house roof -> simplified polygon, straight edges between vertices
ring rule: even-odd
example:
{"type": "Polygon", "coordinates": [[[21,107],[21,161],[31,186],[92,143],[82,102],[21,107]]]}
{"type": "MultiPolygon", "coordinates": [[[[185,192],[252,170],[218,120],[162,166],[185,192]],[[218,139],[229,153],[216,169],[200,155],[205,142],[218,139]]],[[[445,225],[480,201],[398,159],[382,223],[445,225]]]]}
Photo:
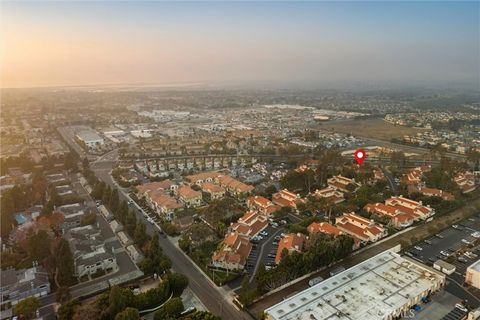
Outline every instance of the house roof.
{"type": "Polygon", "coordinates": [[[280,263],[281,259],[281,256],[283,249],[287,249],[289,252],[294,251],[302,252],[304,244],[307,238],[304,234],[299,233],[297,234],[288,234],[286,235],[280,240],[275,259],[276,264],[280,263]]]}
{"type": "Polygon", "coordinates": [[[220,186],[217,185],[210,182],[204,182],[201,187],[203,191],[211,193],[218,193],[225,192],[225,189],[220,186]]]}
{"type": "Polygon", "coordinates": [[[179,188],[178,187],[177,194],[182,198],[187,199],[191,199],[199,197],[201,197],[201,192],[193,190],[190,186],[186,186],[186,185],[179,188]]]}
{"type": "Polygon", "coordinates": [[[325,222],[315,223],[315,222],[311,224],[307,228],[310,233],[320,232],[336,236],[341,235],[343,232],[341,230],[334,226],[329,223],[325,222]]]}

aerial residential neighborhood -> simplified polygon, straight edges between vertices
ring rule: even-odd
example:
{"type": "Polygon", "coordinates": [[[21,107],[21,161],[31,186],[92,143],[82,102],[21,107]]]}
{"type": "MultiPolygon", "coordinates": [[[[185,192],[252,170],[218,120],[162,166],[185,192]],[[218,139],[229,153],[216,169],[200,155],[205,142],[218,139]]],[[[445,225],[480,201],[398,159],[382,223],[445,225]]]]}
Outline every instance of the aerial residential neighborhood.
{"type": "Polygon", "coordinates": [[[0,320],[480,320],[480,90],[479,1],[213,1],[37,1],[4,1],[1,6],[0,137],[0,320]]]}

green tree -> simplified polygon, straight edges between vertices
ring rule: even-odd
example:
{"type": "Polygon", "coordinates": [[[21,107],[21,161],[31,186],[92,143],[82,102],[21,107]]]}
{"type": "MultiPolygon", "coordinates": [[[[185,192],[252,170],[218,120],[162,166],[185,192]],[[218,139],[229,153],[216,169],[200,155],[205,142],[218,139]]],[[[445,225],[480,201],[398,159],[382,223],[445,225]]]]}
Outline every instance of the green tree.
{"type": "Polygon", "coordinates": [[[140,315],[138,310],[134,308],[128,307],[127,308],[119,313],[115,316],[115,320],[136,320],[140,319],[140,315]]]}
{"type": "Polygon", "coordinates": [[[69,320],[73,319],[75,312],[80,304],[78,300],[77,299],[73,299],[66,302],[61,303],[63,304],[59,307],[57,314],[59,320],[69,320]]]}
{"type": "Polygon", "coordinates": [[[137,245],[142,246],[148,239],[148,237],[146,231],[146,227],[144,223],[140,221],[138,221],[134,232],[134,240],[137,245]]]}
{"type": "Polygon", "coordinates": [[[133,235],[137,224],[136,217],[133,211],[129,211],[125,222],[125,226],[126,230],[129,235],[133,235]]]}
{"type": "Polygon", "coordinates": [[[181,299],[177,297],[175,297],[166,302],[164,306],[157,311],[154,315],[154,319],[157,320],[174,319],[178,317],[184,309],[184,307],[181,299]]]}
{"type": "Polygon", "coordinates": [[[65,286],[69,286],[75,284],[76,280],[74,276],[74,260],[68,242],[63,237],[59,241],[55,251],[56,268],[57,272],[56,275],[56,279],[59,285],[65,286]]]}
{"type": "Polygon", "coordinates": [[[113,317],[126,308],[126,302],[122,292],[122,289],[118,286],[114,285],[111,289],[109,295],[109,307],[108,307],[110,315],[113,317]]]}
{"type": "Polygon", "coordinates": [[[168,281],[170,288],[174,295],[175,296],[180,296],[185,288],[188,286],[188,278],[184,275],[180,273],[171,273],[166,276],[166,281],[168,281]]]}
{"type": "Polygon", "coordinates": [[[30,232],[27,238],[27,250],[28,254],[32,260],[35,260],[42,263],[46,261],[50,256],[51,243],[51,239],[47,231],[43,230],[39,230],[36,234],[30,232]]]}
{"type": "Polygon", "coordinates": [[[33,297],[29,297],[21,301],[16,305],[15,306],[15,314],[21,316],[25,317],[25,319],[33,319],[35,316],[36,312],[41,305],[39,300],[37,298],[33,297]]]}
{"type": "Polygon", "coordinates": [[[11,231],[14,223],[14,218],[13,214],[15,210],[14,204],[11,193],[7,191],[0,199],[1,228],[1,232],[2,238],[6,239],[11,231]]]}

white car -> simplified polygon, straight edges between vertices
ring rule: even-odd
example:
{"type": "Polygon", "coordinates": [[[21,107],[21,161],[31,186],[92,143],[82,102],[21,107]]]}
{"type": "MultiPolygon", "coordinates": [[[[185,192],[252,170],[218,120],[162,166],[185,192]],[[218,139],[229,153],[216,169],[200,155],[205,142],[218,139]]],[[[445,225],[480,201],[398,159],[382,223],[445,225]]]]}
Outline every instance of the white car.
{"type": "Polygon", "coordinates": [[[449,257],[450,255],[448,252],[444,251],[440,251],[440,254],[446,257],[449,257]]]}
{"type": "Polygon", "coordinates": [[[471,241],[465,240],[467,239],[462,239],[461,242],[467,244],[467,245],[471,244],[471,241]]]}
{"type": "Polygon", "coordinates": [[[480,238],[480,232],[477,231],[477,232],[472,233],[471,236],[475,238],[480,238]]]}
{"type": "Polygon", "coordinates": [[[468,309],[463,305],[459,303],[458,302],[455,306],[455,308],[456,308],[464,312],[468,312],[468,309]]]}
{"type": "Polygon", "coordinates": [[[414,246],[415,249],[419,251],[422,251],[423,249],[423,248],[418,246],[414,246]]]}
{"type": "Polygon", "coordinates": [[[268,233],[266,231],[262,231],[261,233],[260,231],[260,235],[264,236],[268,236],[268,233]]]}

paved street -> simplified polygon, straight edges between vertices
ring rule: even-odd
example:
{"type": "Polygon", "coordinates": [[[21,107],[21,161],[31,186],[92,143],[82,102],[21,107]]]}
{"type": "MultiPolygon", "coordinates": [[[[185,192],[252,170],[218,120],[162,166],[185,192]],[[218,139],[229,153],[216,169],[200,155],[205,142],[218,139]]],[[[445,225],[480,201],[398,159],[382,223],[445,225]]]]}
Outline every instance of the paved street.
{"type": "MultiPolygon", "coordinates": [[[[225,319],[251,319],[251,316],[244,312],[236,309],[231,303],[231,297],[225,295],[223,290],[212,284],[194,265],[170,240],[160,237],[159,243],[165,253],[172,261],[173,270],[185,274],[189,279],[189,286],[192,291],[211,312],[225,319]]],[[[105,162],[101,161],[91,164],[91,168],[96,173],[97,177],[112,187],[117,187],[110,175],[110,172],[114,162],[110,161],[105,162]]],[[[145,222],[148,234],[152,234],[159,231],[155,226],[148,222],[140,210],[134,204],[129,207],[137,214],[137,219],[141,219],[145,222]]],[[[126,201],[130,200],[126,194],[119,192],[121,199],[126,201]]]]}

